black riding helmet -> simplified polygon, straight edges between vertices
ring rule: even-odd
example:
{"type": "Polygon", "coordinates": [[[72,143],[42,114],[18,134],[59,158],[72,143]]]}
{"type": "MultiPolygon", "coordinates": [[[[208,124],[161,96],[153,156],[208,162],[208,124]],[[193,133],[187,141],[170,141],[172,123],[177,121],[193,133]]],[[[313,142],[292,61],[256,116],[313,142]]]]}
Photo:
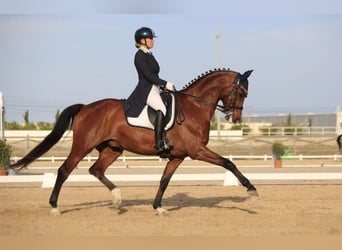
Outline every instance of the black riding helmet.
{"type": "Polygon", "coordinates": [[[143,27],[139,29],[135,32],[135,42],[138,44],[140,44],[140,40],[143,39],[149,38],[151,39],[155,37],[157,37],[153,31],[153,30],[147,27],[143,27]]]}

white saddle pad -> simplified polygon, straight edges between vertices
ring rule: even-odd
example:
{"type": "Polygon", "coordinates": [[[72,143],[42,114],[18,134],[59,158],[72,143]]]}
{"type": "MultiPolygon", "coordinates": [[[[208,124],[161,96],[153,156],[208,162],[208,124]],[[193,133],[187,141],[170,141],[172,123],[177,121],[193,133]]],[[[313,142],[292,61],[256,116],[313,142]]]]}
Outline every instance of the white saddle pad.
{"type": "MultiPolygon", "coordinates": [[[[148,105],[146,105],[138,117],[127,117],[127,121],[129,125],[139,127],[154,129],[154,124],[152,124],[148,116],[148,105]]],[[[173,126],[175,119],[175,99],[174,95],[171,95],[172,97],[171,111],[171,115],[170,119],[165,128],[165,130],[169,130],[173,126]]]]}

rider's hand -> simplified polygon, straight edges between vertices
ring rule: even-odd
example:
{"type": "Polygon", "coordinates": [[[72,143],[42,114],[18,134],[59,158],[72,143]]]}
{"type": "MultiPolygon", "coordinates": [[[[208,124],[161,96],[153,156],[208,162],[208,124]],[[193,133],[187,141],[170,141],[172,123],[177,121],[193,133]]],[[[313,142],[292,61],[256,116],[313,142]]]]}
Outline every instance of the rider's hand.
{"type": "Polygon", "coordinates": [[[173,83],[169,82],[167,82],[166,87],[167,90],[174,92],[175,91],[175,87],[173,83]]]}

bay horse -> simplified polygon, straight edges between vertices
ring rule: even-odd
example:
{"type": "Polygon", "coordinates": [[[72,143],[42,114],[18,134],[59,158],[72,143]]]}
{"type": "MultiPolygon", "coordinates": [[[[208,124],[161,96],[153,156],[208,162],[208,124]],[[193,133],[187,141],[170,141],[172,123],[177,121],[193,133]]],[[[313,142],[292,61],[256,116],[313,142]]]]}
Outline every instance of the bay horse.
{"type": "MultiPolygon", "coordinates": [[[[51,213],[60,214],[57,204],[58,197],[63,184],[74,169],[83,158],[95,148],[99,153],[98,158],[88,171],[94,176],[112,192],[113,205],[119,209],[121,202],[121,196],[120,189],[105,176],[105,171],[125,150],[142,155],[157,155],[154,145],[154,131],[150,129],[128,126],[123,109],[124,100],[112,99],[104,99],[86,105],[82,104],[71,105],[62,111],[53,129],[48,136],[29,153],[9,167],[17,171],[31,163],[46,152],[60,140],[66,130],[71,126],[73,133],[73,140],[70,154],[59,168],[55,184],[50,197],[49,202],[52,208],[51,213]]],[[[209,140],[210,122],[216,108],[226,114],[226,119],[231,118],[234,123],[241,121],[243,104],[248,92],[248,78],[253,70],[247,71],[243,74],[227,69],[215,69],[199,76],[181,90],[174,92],[179,109],[177,119],[173,127],[167,132],[167,136],[173,143],[171,154],[162,175],[152,207],[161,215],[167,215],[167,210],[162,207],[162,198],[173,175],[179,165],[183,162],[184,158],[188,156],[192,159],[199,160],[221,166],[234,174],[250,195],[258,196],[256,189],[238,169],[234,163],[205,147],[209,140]],[[224,105],[218,105],[220,100],[224,105]]]]}

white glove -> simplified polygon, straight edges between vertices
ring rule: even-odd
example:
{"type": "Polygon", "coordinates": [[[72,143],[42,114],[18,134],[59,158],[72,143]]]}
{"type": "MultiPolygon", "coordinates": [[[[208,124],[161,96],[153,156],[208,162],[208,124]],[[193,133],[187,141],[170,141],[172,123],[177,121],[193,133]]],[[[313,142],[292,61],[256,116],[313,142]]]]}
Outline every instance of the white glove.
{"type": "Polygon", "coordinates": [[[167,90],[171,91],[175,91],[175,87],[173,83],[169,82],[167,82],[166,87],[167,90]]]}

